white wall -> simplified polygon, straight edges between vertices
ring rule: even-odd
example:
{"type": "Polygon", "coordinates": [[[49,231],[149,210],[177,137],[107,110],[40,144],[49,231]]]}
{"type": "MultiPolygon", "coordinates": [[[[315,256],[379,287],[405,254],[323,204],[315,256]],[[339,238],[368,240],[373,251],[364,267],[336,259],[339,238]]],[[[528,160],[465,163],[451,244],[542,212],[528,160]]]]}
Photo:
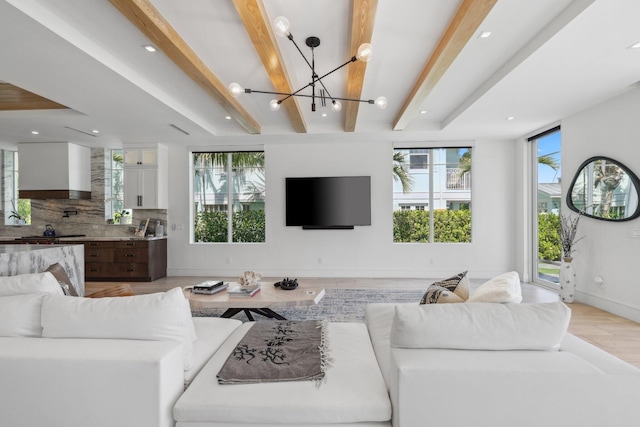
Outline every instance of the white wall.
{"type": "MultiPolygon", "coordinates": [[[[169,275],[235,276],[250,268],[272,277],[410,277],[443,278],[467,269],[471,277],[486,278],[514,269],[513,203],[515,190],[513,185],[515,144],[511,141],[476,141],[473,153],[472,244],[392,244],[392,136],[390,132],[388,138],[363,136],[361,141],[341,141],[339,136],[332,135],[301,139],[295,143],[265,142],[266,184],[266,244],[189,244],[190,213],[189,208],[189,151],[187,147],[170,146],[169,227],[169,275]],[[372,225],[348,230],[303,230],[299,227],[285,227],[285,176],[330,176],[334,175],[370,175],[372,188],[372,225]]],[[[445,146],[432,143],[423,146],[445,146]]],[[[262,142],[269,137],[260,137],[262,142]]]]}
{"type": "MultiPolygon", "coordinates": [[[[577,300],[640,322],[640,277],[636,269],[640,256],[640,239],[629,237],[630,230],[640,230],[640,219],[617,223],[586,218],[581,218],[577,236],[585,236],[583,240],[577,243],[574,255],[578,291],[577,300]],[[602,276],[605,284],[598,286],[594,281],[594,276],[602,276]]],[[[612,158],[621,162],[636,174],[640,176],[640,89],[636,89],[568,118],[562,120],[562,143],[563,197],[565,197],[572,179],[581,163],[589,157],[600,155],[612,158]]],[[[563,203],[563,212],[570,212],[567,207],[563,203]]]]}

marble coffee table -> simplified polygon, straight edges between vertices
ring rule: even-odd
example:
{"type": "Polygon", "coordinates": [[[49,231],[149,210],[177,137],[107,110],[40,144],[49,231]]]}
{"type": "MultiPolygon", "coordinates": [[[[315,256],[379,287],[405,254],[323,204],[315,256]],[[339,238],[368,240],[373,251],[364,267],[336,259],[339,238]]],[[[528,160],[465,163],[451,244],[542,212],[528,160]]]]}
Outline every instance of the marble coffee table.
{"type": "MultiPolygon", "coordinates": [[[[287,320],[272,309],[280,307],[307,306],[318,304],[325,295],[324,289],[318,290],[306,289],[303,284],[292,290],[284,290],[274,286],[273,283],[262,282],[260,291],[252,297],[241,297],[229,296],[227,289],[212,295],[194,294],[188,288],[184,290],[185,295],[189,300],[192,308],[223,308],[227,310],[220,317],[229,318],[243,311],[250,321],[254,320],[252,313],[280,320],[287,320]]],[[[236,282],[230,282],[228,289],[238,286],[236,282]]]]}

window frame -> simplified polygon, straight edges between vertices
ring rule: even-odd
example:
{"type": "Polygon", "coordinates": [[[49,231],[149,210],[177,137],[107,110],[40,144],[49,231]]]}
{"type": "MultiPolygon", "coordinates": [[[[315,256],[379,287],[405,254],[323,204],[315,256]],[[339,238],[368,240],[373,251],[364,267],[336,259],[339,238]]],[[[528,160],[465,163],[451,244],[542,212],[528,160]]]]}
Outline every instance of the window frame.
{"type": "MultiPolygon", "coordinates": [[[[262,189],[263,199],[263,204],[266,205],[266,193],[265,152],[263,148],[241,150],[235,149],[217,149],[213,150],[195,149],[189,151],[190,173],[189,195],[191,208],[190,217],[190,244],[262,244],[266,243],[266,217],[265,222],[264,237],[262,241],[234,241],[233,215],[237,212],[246,212],[248,211],[246,202],[238,201],[238,211],[234,210],[234,197],[241,193],[236,193],[233,183],[237,176],[236,172],[237,168],[233,163],[233,156],[237,154],[250,153],[261,153],[263,157],[263,165],[258,169],[262,169],[261,178],[264,182],[264,188],[262,189]],[[196,241],[196,216],[198,212],[198,202],[196,199],[194,184],[195,173],[198,168],[195,164],[194,156],[207,153],[216,154],[223,154],[227,156],[226,166],[216,166],[212,168],[220,170],[219,177],[230,177],[232,185],[227,185],[226,200],[226,209],[222,209],[222,204],[217,203],[213,204],[208,203],[204,206],[215,206],[215,210],[204,210],[208,212],[223,212],[227,214],[226,241],[196,241]]],[[[262,210],[266,210],[264,206],[262,210]]]]}
{"type": "MultiPolygon", "coordinates": [[[[428,184],[428,191],[411,191],[415,193],[423,193],[428,194],[428,198],[411,200],[404,200],[395,196],[399,193],[393,188],[392,201],[393,211],[421,210],[416,207],[421,204],[429,213],[429,241],[396,241],[395,232],[396,221],[394,216],[392,223],[394,231],[392,238],[394,244],[416,243],[421,244],[427,243],[431,244],[444,243],[468,244],[473,243],[473,215],[471,212],[469,219],[470,223],[469,242],[443,241],[436,241],[435,230],[435,211],[439,209],[436,207],[435,188],[436,178],[443,183],[437,193],[444,191],[452,195],[452,200],[461,205],[466,203],[466,208],[457,210],[471,210],[473,195],[473,181],[470,168],[469,172],[469,181],[468,188],[461,189],[449,188],[447,174],[448,165],[446,157],[446,150],[467,150],[473,159],[474,144],[428,146],[428,144],[404,143],[393,144],[393,154],[397,151],[406,151],[406,170],[409,174],[413,172],[427,176],[428,184]],[[421,155],[427,155],[428,163],[426,168],[410,169],[410,150],[426,150],[426,153],[417,153],[421,155]],[[438,155],[436,150],[444,150],[444,160],[435,160],[438,155]],[[469,200],[460,198],[462,192],[469,192],[469,200]],[[445,169],[443,178],[438,170],[442,165],[445,169]]],[[[444,208],[450,210],[448,200],[444,200],[444,208]]]]}

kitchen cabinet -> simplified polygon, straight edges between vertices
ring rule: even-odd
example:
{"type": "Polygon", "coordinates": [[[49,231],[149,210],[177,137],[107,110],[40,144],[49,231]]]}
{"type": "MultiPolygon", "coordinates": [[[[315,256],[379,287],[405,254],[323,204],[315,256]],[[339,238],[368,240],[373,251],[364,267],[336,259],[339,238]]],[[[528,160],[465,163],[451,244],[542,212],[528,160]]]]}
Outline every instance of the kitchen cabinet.
{"type": "Polygon", "coordinates": [[[154,166],[158,164],[158,150],[155,146],[150,148],[130,148],[124,150],[123,166],[154,166]]]}
{"type": "Polygon", "coordinates": [[[168,205],[168,154],[166,146],[158,144],[153,147],[125,149],[124,174],[124,209],[167,209],[168,205]]]}
{"type": "Polygon", "coordinates": [[[103,280],[107,281],[113,277],[113,256],[114,242],[110,241],[88,241],[83,242],[85,249],[85,278],[87,281],[96,280],[103,280]]]}
{"type": "Polygon", "coordinates": [[[153,240],[89,241],[85,241],[85,276],[87,281],[152,281],[166,276],[167,262],[167,239],[155,239],[153,240]]]}

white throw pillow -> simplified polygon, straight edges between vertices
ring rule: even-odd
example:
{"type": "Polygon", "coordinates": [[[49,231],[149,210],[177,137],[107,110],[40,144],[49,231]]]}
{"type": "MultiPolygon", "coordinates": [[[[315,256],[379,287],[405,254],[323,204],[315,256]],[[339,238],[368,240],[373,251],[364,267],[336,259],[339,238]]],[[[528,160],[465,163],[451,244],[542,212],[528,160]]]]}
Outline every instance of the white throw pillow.
{"type": "Polygon", "coordinates": [[[55,295],[47,295],[44,299],[42,307],[42,336],[49,338],[94,338],[175,341],[183,343],[184,351],[184,370],[191,369],[193,362],[193,322],[189,311],[188,319],[185,310],[185,298],[181,288],[175,288],[167,292],[134,296],[95,298],[73,298],[55,295]]]}
{"type": "Polygon", "coordinates": [[[500,275],[489,280],[478,287],[470,296],[466,302],[468,303],[475,302],[504,303],[520,303],[522,299],[520,280],[518,272],[512,271],[500,275]]]}
{"type": "Polygon", "coordinates": [[[49,272],[37,273],[23,274],[5,277],[0,277],[0,296],[4,296],[39,293],[50,293],[64,295],[64,293],[56,278],[49,272]]]}
{"type": "Polygon", "coordinates": [[[27,294],[7,296],[0,297],[0,336],[7,337],[42,337],[41,316],[42,303],[45,293],[39,293],[37,294],[27,294]]]}
{"type": "Polygon", "coordinates": [[[570,309],[561,302],[530,304],[494,304],[476,303],[454,304],[436,304],[412,306],[396,305],[390,340],[393,347],[410,348],[432,348],[474,350],[557,350],[566,332],[570,318],[570,309]]]}

